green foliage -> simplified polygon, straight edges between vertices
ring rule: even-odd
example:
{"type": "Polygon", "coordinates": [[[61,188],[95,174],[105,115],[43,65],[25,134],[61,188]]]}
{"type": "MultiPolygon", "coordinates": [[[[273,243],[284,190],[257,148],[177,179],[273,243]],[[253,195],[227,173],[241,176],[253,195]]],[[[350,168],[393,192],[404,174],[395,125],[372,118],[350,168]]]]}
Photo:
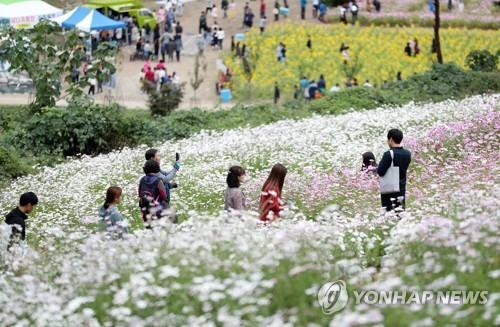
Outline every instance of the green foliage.
{"type": "Polygon", "coordinates": [[[490,53],[488,50],[474,50],[469,53],[466,58],[466,62],[468,67],[473,70],[476,71],[490,72],[497,69],[498,59],[498,52],[495,54],[490,53]]]}
{"type": "MultiPolygon", "coordinates": [[[[362,26],[376,26],[399,27],[409,27],[413,26],[433,28],[434,24],[434,18],[422,18],[418,16],[402,17],[387,16],[375,17],[368,17],[361,15],[358,20],[358,23],[362,26]]],[[[463,28],[472,29],[495,30],[500,29],[500,21],[484,21],[469,19],[441,19],[441,28],[463,28]]],[[[336,14],[326,19],[333,23],[337,23],[339,19],[336,14]]]]}
{"type": "Polygon", "coordinates": [[[30,173],[35,170],[27,164],[16,151],[16,149],[11,147],[5,147],[0,145],[0,180],[5,179],[15,178],[30,173]]]}
{"type": "Polygon", "coordinates": [[[190,84],[192,88],[194,93],[193,98],[193,100],[196,104],[197,100],[197,96],[196,93],[197,91],[204,81],[205,77],[205,73],[207,68],[207,65],[204,59],[203,55],[198,54],[195,56],[194,69],[193,76],[190,80],[190,84]]]}
{"type": "Polygon", "coordinates": [[[98,74],[106,79],[115,67],[107,59],[112,53],[112,47],[107,43],[101,43],[98,49],[93,54],[93,64],[87,75],[76,83],[71,83],[71,72],[74,67],[79,67],[86,56],[84,45],[84,41],[80,39],[76,31],[71,31],[63,34],[59,26],[49,20],[44,20],[30,29],[15,29],[11,27],[0,30],[0,37],[3,41],[0,45],[0,60],[7,60],[11,65],[10,71],[14,73],[26,72],[33,82],[35,94],[34,101],[31,106],[32,112],[39,112],[42,108],[55,106],[57,101],[62,98],[63,86],[63,77],[68,86],[66,90],[71,102],[84,95],[83,88],[89,85],[88,79],[98,74]]]}
{"type": "Polygon", "coordinates": [[[161,122],[164,126],[165,133],[166,138],[173,139],[186,138],[193,134],[202,130],[205,126],[205,121],[207,116],[208,116],[207,112],[201,110],[197,108],[194,109],[176,112],[165,118],[161,122]]]}
{"type": "Polygon", "coordinates": [[[123,120],[119,118],[122,114],[120,107],[114,106],[109,107],[94,106],[90,107],[64,108],[47,108],[36,114],[24,124],[22,129],[11,134],[12,142],[23,149],[31,151],[35,154],[57,154],[67,156],[82,154],[88,154],[92,155],[110,151],[127,144],[128,134],[122,130],[123,120]]]}
{"type": "Polygon", "coordinates": [[[143,81],[142,87],[143,91],[148,94],[148,104],[152,115],[165,116],[169,114],[178,107],[181,102],[184,95],[183,89],[184,85],[176,86],[172,84],[163,84],[158,91],[156,86],[157,85],[148,81],[143,81]]]}

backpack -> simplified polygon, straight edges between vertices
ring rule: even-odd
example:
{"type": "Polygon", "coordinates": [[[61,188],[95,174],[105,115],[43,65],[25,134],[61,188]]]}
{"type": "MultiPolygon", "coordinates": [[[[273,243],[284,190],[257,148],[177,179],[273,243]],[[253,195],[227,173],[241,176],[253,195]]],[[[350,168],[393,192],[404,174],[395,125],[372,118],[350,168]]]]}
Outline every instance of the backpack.
{"type": "Polygon", "coordinates": [[[161,207],[162,205],[159,201],[159,195],[158,184],[160,180],[158,176],[145,176],[141,178],[139,185],[139,206],[144,214],[148,214],[151,209],[161,207]]]}

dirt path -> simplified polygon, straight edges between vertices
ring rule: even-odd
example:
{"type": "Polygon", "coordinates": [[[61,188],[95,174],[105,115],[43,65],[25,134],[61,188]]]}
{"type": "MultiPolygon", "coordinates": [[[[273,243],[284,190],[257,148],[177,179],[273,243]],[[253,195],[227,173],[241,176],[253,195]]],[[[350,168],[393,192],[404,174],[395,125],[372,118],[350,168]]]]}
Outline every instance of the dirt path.
{"type": "MultiPolygon", "coordinates": [[[[215,84],[217,80],[217,72],[216,63],[217,59],[222,59],[225,52],[229,51],[230,45],[230,36],[243,31],[242,27],[243,11],[246,1],[240,0],[235,0],[236,7],[233,15],[226,19],[222,18],[222,12],[220,8],[220,1],[213,1],[218,7],[218,14],[217,23],[225,30],[224,51],[207,48],[205,52],[205,58],[207,65],[205,80],[197,92],[198,106],[210,109],[220,106],[226,107],[232,104],[221,104],[215,92],[215,84]]],[[[136,48],[132,46],[121,50],[118,60],[117,86],[115,90],[96,95],[95,100],[99,103],[107,103],[113,101],[129,108],[147,109],[147,97],[140,90],[139,80],[141,76],[141,69],[144,63],[140,61],[129,62],[129,56],[136,48]]],[[[200,13],[206,6],[206,0],[199,0],[185,3],[184,16],[178,18],[184,30],[183,37],[187,53],[182,53],[180,62],[167,62],[167,71],[170,73],[175,71],[182,81],[186,83],[184,100],[180,108],[190,108],[194,105],[192,101],[193,91],[189,83],[190,76],[192,75],[194,63],[194,39],[198,33],[198,24],[200,13]]],[[[25,104],[29,102],[30,95],[26,94],[1,94],[0,99],[0,104],[25,104]]],[[[295,1],[289,1],[290,7],[290,20],[300,20],[299,0],[295,1]]],[[[248,1],[249,5],[255,15],[254,26],[258,26],[260,1],[248,1]]],[[[272,12],[274,1],[266,0],[266,15],[268,19],[268,27],[272,22],[272,12]]],[[[307,16],[308,20],[312,23],[311,2],[309,0],[307,16]]],[[[147,7],[154,9],[159,8],[159,5],[153,2],[146,2],[147,7]]],[[[208,26],[213,26],[214,20],[209,14],[208,26]]],[[[59,104],[64,105],[64,101],[59,104]]]]}

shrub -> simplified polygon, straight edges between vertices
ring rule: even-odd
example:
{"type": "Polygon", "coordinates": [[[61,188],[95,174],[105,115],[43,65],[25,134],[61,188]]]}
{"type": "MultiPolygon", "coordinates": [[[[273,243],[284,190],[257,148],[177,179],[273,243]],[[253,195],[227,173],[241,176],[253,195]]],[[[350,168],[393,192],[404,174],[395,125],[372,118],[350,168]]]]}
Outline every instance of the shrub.
{"type": "Polygon", "coordinates": [[[165,135],[167,139],[174,138],[172,139],[184,138],[188,137],[193,134],[203,129],[206,119],[207,113],[197,108],[194,109],[176,112],[168,117],[164,118],[161,122],[164,127],[165,135]]]}
{"type": "Polygon", "coordinates": [[[127,135],[119,128],[122,127],[121,110],[118,106],[105,107],[101,106],[91,106],[91,107],[61,108],[44,108],[41,113],[36,114],[24,124],[22,129],[11,136],[14,142],[24,149],[30,150],[35,154],[61,154],[65,156],[71,156],[79,154],[95,154],[107,152],[126,144],[127,135]]]}
{"type": "Polygon", "coordinates": [[[496,55],[491,53],[487,50],[474,50],[469,53],[466,58],[466,62],[468,67],[473,70],[476,71],[490,72],[496,70],[498,61],[498,51],[496,55]]]}
{"type": "Polygon", "coordinates": [[[147,81],[143,81],[142,89],[148,94],[148,104],[152,114],[154,115],[165,116],[169,114],[178,107],[182,100],[184,94],[183,90],[184,84],[179,87],[169,84],[163,84],[158,91],[156,85],[147,81]]]}
{"type": "Polygon", "coordinates": [[[0,180],[5,179],[16,178],[34,171],[34,169],[26,163],[16,151],[16,149],[9,147],[0,146],[0,180]]]}

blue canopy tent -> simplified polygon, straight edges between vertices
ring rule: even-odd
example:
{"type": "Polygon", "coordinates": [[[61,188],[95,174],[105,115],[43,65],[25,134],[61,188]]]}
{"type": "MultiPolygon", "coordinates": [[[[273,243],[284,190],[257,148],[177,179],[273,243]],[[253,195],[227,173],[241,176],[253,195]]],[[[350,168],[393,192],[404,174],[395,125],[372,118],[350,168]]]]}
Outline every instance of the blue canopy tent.
{"type": "Polygon", "coordinates": [[[53,19],[58,23],[64,28],[70,29],[75,28],[87,32],[102,30],[112,30],[125,27],[125,23],[123,22],[113,20],[105,16],[96,10],[83,7],[78,7],[73,10],[59,19],[53,19]]]}

